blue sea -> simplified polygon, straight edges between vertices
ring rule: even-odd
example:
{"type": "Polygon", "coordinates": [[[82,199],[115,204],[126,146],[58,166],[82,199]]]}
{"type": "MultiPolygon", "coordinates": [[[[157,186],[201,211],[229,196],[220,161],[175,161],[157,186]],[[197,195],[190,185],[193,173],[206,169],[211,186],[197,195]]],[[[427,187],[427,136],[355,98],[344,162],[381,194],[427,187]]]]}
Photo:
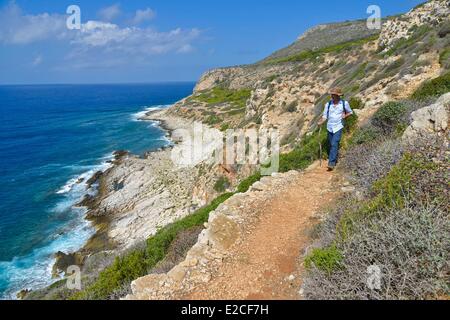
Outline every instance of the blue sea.
{"type": "Polygon", "coordinates": [[[36,289],[52,283],[51,270],[54,260],[53,256],[57,251],[70,252],[81,248],[95,230],[84,218],[87,209],[73,207],[87,194],[96,190],[86,190],[86,184],[76,182],[87,180],[95,171],[107,169],[113,152],[117,150],[127,150],[135,154],[139,154],[162,147],[169,143],[165,137],[165,132],[154,123],[137,120],[139,114],[153,108],[164,108],[192,93],[194,83],[174,83],[166,84],[88,85],[52,85],[0,86],[0,298],[15,298],[16,293],[22,289],[36,289]]]}

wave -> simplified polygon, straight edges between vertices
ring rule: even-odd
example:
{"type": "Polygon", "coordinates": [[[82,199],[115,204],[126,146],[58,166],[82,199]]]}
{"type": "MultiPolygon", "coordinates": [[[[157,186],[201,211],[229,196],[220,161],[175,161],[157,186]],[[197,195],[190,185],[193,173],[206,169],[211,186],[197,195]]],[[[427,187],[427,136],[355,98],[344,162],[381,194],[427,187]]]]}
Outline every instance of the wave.
{"type": "Polygon", "coordinates": [[[16,257],[11,261],[0,261],[0,285],[7,284],[7,286],[3,292],[1,299],[16,299],[16,293],[23,289],[31,289],[36,290],[50,285],[56,280],[52,278],[52,269],[55,262],[54,254],[59,251],[68,252],[72,252],[77,250],[82,247],[95,231],[91,224],[84,217],[87,209],[77,208],[79,209],[71,209],[72,213],[76,215],[75,220],[70,222],[70,232],[62,233],[57,235],[45,246],[33,250],[30,254],[20,257],[16,257]]]}
{"type": "MultiPolygon", "coordinates": [[[[87,209],[75,206],[88,194],[93,196],[97,191],[97,185],[89,186],[87,182],[98,171],[105,171],[112,167],[113,153],[97,158],[98,165],[85,165],[95,159],[85,160],[81,163],[72,165],[50,164],[45,166],[53,166],[79,173],[72,175],[62,187],[53,192],[62,197],[49,212],[56,217],[62,217],[65,221],[62,225],[58,226],[47,239],[43,245],[35,249],[27,255],[14,257],[11,261],[0,261],[0,299],[16,299],[16,294],[23,289],[37,290],[48,286],[59,279],[52,278],[52,269],[55,262],[55,253],[59,251],[67,253],[79,250],[95,233],[95,229],[85,217],[87,209]]],[[[157,106],[147,107],[142,111],[132,115],[132,120],[137,121],[150,111],[165,109],[171,105],[161,105],[157,106]]],[[[167,135],[154,140],[170,143],[167,135]]],[[[155,127],[160,125],[160,121],[150,121],[148,125],[155,127]]]]}
{"type": "Polygon", "coordinates": [[[114,158],[114,155],[112,153],[100,159],[104,161],[100,165],[84,166],[76,165],[72,166],[68,166],[64,167],[69,169],[76,170],[82,168],[89,169],[81,174],[71,178],[63,187],[56,192],[58,194],[64,194],[74,191],[82,192],[83,188],[87,190],[87,182],[96,172],[100,171],[104,172],[112,166],[111,162],[114,158]]]}
{"type": "Polygon", "coordinates": [[[111,161],[115,157],[112,153],[99,158],[102,160],[101,164],[89,166],[74,165],[65,167],[72,170],[89,169],[78,175],[73,177],[55,193],[64,197],[50,211],[56,214],[67,214],[70,218],[47,240],[47,244],[39,248],[34,249],[30,254],[20,257],[16,257],[11,261],[0,261],[0,292],[3,291],[3,295],[0,299],[15,299],[17,292],[23,289],[31,289],[36,290],[50,285],[56,280],[52,278],[52,269],[55,262],[54,254],[59,251],[66,252],[73,252],[79,250],[89,239],[95,233],[95,229],[85,217],[87,209],[82,207],[75,207],[84,197],[87,194],[95,195],[96,190],[95,186],[89,188],[87,181],[98,171],[105,171],[112,166],[111,161]],[[5,288],[1,288],[4,284],[8,284],[5,288]]]}
{"type": "MultiPolygon", "coordinates": [[[[168,105],[159,105],[148,107],[144,107],[145,109],[132,115],[132,120],[135,121],[143,121],[142,118],[145,117],[148,112],[160,110],[167,108],[173,105],[170,104],[168,105]]],[[[159,124],[158,122],[157,126],[159,124]]]]}

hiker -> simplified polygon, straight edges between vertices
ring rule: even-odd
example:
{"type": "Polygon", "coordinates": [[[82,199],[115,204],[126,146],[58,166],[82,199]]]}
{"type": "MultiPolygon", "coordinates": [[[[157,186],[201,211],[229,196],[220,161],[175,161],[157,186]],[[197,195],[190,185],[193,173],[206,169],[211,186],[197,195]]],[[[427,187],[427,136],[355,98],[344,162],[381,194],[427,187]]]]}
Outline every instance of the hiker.
{"type": "Polygon", "coordinates": [[[329,93],[331,96],[331,101],[326,104],[322,117],[318,124],[321,126],[327,121],[328,140],[330,147],[328,170],[333,171],[337,163],[339,150],[339,145],[341,140],[344,127],[344,119],[354,114],[348,102],[342,99],[343,94],[341,88],[333,88],[329,93]]]}

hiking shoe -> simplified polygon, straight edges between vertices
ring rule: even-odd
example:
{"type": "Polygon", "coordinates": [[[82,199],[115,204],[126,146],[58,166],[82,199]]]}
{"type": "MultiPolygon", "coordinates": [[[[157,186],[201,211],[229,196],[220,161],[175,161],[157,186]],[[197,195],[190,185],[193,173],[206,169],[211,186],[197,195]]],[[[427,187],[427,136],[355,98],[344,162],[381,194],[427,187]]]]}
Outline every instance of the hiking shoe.
{"type": "Polygon", "coordinates": [[[328,165],[328,171],[332,171],[336,168],[335,167],[334,165],[328,165]]]}

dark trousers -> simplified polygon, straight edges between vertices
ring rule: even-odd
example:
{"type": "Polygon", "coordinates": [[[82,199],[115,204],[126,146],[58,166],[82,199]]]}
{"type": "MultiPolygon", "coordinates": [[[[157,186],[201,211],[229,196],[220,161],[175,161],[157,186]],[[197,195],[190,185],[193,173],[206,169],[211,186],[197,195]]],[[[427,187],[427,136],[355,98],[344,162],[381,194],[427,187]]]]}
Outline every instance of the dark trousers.
{"type": "Polygon", "coordinates": [[[339,148],[340,142],[342,137],[343,129],[335,133],[332,133],[328,131],[328,141],[330,146],[329,159],[329,166],[334,166],[337,164],[339,152],[339,148]]]}

